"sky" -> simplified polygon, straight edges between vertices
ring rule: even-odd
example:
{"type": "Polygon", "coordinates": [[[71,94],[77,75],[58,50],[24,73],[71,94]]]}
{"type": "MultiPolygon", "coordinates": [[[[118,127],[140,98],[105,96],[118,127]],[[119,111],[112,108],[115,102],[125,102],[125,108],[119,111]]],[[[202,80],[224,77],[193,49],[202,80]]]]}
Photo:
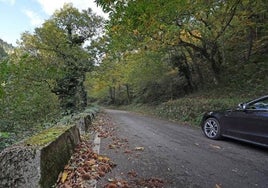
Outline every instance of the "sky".
{"type": "Polygon", "coordinates": [[[102,11],[100,7],[97,7],[93,0],[0,0],[0,38],[6,42],[16,47],[16,41],[20,39],[22,33],[26,31],[33,32],[36,27],[40,27],[45,20],[50,18],[54,11],[62,8],[65,3],[72,3],[74,7],[78,8],[80,10],[86,9],[90,7],[96,14],[101,16],[108,17],[102,11]]]}

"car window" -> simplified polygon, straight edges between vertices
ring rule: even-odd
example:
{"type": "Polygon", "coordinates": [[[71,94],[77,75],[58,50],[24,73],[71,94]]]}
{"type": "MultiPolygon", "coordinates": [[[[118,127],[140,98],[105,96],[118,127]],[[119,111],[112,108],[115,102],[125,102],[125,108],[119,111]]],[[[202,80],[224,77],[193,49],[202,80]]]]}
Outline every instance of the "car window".
{"type": "Polygon", "coordinates": [[[248,109],[264,110],[268,110],[268,99],[265,99],[260,101],[250,104],[248,107],[248,109]]]}

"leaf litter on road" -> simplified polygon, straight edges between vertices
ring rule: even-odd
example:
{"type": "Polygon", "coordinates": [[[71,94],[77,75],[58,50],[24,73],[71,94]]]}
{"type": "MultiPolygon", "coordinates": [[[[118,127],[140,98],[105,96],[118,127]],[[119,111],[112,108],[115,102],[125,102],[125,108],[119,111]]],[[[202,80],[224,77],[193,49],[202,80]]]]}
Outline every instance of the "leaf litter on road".
{"type": "Polygon", "coordinates": [[[90,186],[88,185],[101,178],[105,176],[105,174],[109,172],[116,166],[107,156],[103,156],[99,155],[92,150],[92,146],[89,142],[83,141],[76,147],[75,151],[67,165],[65,166],[64,171],[60,173],[56,187],[61,188],[71,187],[74,188],[86,188],[90,186]]]}
{"type": "MultiPolygon", "coordinates": [[[[106,149],[114,151],[117,155],[127,155],[127,158],[130,162],[132,156],[133,158],[142,157],[142,153],[145,149],[146,148],[142,146],[130,147],[128,138],[122,138],[117,134],[115,126],[113,123],[113,120],[109,116],[105,114],[103,121],[104,122],[108,122],[103,124],[101,128],[96,128],[96,130],[100,130],[106,134],[104,135],[108,135],[102,138],[104,139],[108,139],[108,143],[106,149]]],[[[132,169],[126,172],[121,172],[121,178],[108,178],[106,179],[106,183],[104,183],[103,187],[106,188],[136,188],[140,187],[153,188],[160,188],[164,187],[164,182],[165,181],[160,178],[153,177],[149,178],[140,177],[136,170],[132,169]],[[122,174],[127,174],[126,175],[125,179],[122,178],[122,174]]],[[[139,168],[138,165],[137,168],[139,168]]]]}
{"type": "MultiPolygon", "coordinates": [[[[97,181],[104,177],[108,173],[116,166],[108,156],[103,156],[98,154],[93,151],[93,146],[89,139],[82,139],[82,141],[76,148],[68,163],[65,167],[63,171],[60,173],[55,187],[60,188],[89,188],[94,187],[97,181]]],[[[105,114],[100,113],[97,118],[93,123],[93,127],[94,131],[98,132],[99,137],[104,139],[108,138],[112,138],[112,142],[107,148],[114,149],[118,149],[123,148],[122,154],[126,154],[130,155],[136,152],[144,151],[144,147],[136,147],[133,149],[129,149],[128,140],[127,138],[120,138],[115,135],[115,129],[112,125],[112,121],[110,117],[105,114]]],[[[164,187],[164,181],[159,178],[150,178],[146,179],[139,176],[137,172],[133,169],[128,172],[124,173],[131,179],[126,180],[122,179],[110,178],[107,179],[104,188],[132,188],[136,187],[159,188],[164,187]]],[[[136,156],[140,156],[140,153],[134,155],[136,156]]]]}

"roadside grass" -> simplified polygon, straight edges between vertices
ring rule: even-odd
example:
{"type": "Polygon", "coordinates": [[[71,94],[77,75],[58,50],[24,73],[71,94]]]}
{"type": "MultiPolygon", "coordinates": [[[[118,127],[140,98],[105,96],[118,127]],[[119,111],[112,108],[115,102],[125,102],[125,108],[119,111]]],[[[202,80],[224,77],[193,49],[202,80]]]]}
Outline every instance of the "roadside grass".
{"type": "Polygon", "coordinates": [[[171,100],[157,105],[135,104],[127,105],[129,106],[119,107],[122,109],[150,115],[161,118],[161,119],[165,119],[181,123],[187,125],[195,126],[199,126],[201,120],[204,113],[209,111],[220,110],[228,109],[237,107],[238,104],[242,102],[246,102],[249,98],[233,97],[210,97],[199,95],[192,95],[194,96],[189,96],[179,99],[175,100],[171,100]]]}
{"type": "Polygon", "coordinates": [[[178,122],[181,122],[185,124],[189,124],[194,126],[198,126],[204,113],[208,111],[217,110],[222,110],[234,107],[238,106],[237,105],[240,101],[236,98],[208,98],[196,97],[190,98],[192,97],[187,97],[185,98],[180,99],[173,101],[169,101],[158,106],[155,110],[155,115],[166,119],[178,122]]]}
{"type": "Polygon", "coordinates": [[[238,104],[257,98],[264,95],[268,95],[268,62],[268,56],[264,54],[257,55],[249,62],[241,64],[235,62],[232,66],[226,67],[226,70],[222,72],[221,80],[221,84],[217,85],[207,83],[197,91],[182,98],[165,102],[160,102],[161,98],[160,96],[158,101],[154,101],[154,104],[138,104],[134,102],[127,106],[116,106],[115,108],[123,109],[151,115],[161,118],[166,119],[193,126],[199,126],[202,117],[205,112],[225,109],[236,108],[238,104]]]}
{"type": "Polygon", "coordinates": [[[248,82],[242,82],[241,79],[234,80],[233,86],[230,82],[228,85],[209,88],[204,88],[197,92],[175,100],[170,100],[166,102],[155,104],[133,104],[126,106],[121,106],[120,109],[123,109],[150,115],[161,118],[181,123],[182,124],[193,126],[199,126],[203,115],[206,112],[218,110],[224,110],[234,108],[236,108],[240,102],[241,103],[254,99],[267,94],[268,82],[268,77],[266,76],[259,82],[250,83],[248,82]]]}

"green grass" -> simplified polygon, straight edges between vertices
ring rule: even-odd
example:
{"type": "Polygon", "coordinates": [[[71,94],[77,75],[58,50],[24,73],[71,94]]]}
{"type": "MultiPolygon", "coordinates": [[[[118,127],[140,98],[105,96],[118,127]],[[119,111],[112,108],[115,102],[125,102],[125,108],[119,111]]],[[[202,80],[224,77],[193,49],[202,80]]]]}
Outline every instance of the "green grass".
{"type": "Polygon", "coordinates": [[[154,111],[154,115],[167,119],[179,122],[184,122],[184,123],[196,126],[200,123],[202,117],[205,112],[215,110],[221,110],[236,107],[240,100],[235,98],[212,98],[192,97],[194,98],[188,97],[187,97],[173,101],[170,101],[157,106],[154,111]]]}
{"type": "Polygon", "coordinates": [[[178,122],[189,125],[194,126],[199,126],[201,120],[204,113],[210,111],[228,109],[237,107],[238,104],[268,94],[268,79],[266,74],[261,74],[263,78],[258,82],[258,78],[254,81],[243,79],[234,79],[233,83],[229,83],[225,85],[219,85],[218,87],[206,88],[202,90],[184,97],[176,100],[172,100],[155,105],[141,104],[132,104],[128,106],[122,106],[119,108],[123,109],[137,112],[151,115],[165,119],[178,122]]]}
{"type": "Polygon", "coordinates": [[[229,97],[223,96],[225,97],[209,96],[203,95],[199,93],[179,99],[166,102],[156,105],[134,104],[128,106],[122,107],[123,109],[137,112],[141,113],[155,116],[160,118],[169,120],[182,123],[188,125],[194,126],[198,126],[204,113],[210,111],[227,109],[231,108],[236,107],[239,103],[248,101],[250,99],[247,97],[229,97]]]}

